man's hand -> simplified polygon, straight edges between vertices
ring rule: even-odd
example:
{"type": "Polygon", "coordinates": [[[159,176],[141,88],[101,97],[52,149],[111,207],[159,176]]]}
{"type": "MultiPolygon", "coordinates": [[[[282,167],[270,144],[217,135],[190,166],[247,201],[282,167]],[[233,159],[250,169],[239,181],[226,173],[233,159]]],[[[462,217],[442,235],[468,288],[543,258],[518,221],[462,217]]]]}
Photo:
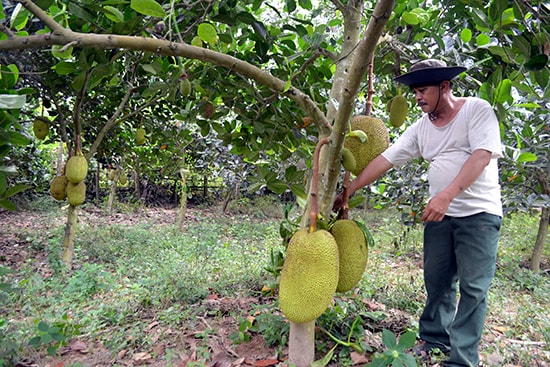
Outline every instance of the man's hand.
{"type": "Polygon", "coordinates": [[[343,199],[343,192],[336,196],[334,201],[332,210],[337,213],[343,209],[344,200],[343,199]]]}
{"type": "Polygon", "coordinates": [[[422,216],[422,222],[437,222],[442,221],[447,211],[451,201],[446,195],[442,192],[431,199],[426,206],[422,216]]]}

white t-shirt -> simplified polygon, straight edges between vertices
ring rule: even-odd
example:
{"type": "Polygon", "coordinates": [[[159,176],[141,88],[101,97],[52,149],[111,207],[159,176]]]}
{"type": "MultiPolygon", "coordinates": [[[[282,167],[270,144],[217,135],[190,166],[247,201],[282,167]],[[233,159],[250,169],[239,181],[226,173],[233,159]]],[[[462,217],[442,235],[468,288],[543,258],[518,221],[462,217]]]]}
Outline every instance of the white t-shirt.
{"type": "Polygon", "coordinates": [[[487,101],[474,97],[468,97],[455,118],[443,127],[435,127],[426,114],[411,126],[382,154],[389,162],[398,167],[413,158],[421,157],[429,162],[428,177],[430,197],[434,197],[449,185],[456,176],[465,162],[475,150],[480,149],[489,150],[492,154],[492,159],[475,182],[452,201],[446,214],[455,217],[462,217],[484,212],[502,216],[502,207],[497,159],[501,157],[502,153],[499,124],[493,109],[487,101]]]}

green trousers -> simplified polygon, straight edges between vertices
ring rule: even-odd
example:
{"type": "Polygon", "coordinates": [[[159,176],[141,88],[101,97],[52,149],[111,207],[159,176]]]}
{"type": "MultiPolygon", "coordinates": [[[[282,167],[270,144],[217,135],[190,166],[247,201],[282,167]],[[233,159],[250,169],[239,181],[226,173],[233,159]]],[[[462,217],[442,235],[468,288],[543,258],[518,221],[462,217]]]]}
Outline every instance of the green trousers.
{"type": "Polygon", "coordinates": [[[427,292],[427,301],[419,322],[420,337],[429,346],[436,347],[449,355],[449,359],[444,362],[444,366],[477,366],[479,362],[478,348],[482,333],[487,310],[487,292],[494,275],[498,240],[501,222],[501,217],[486,213],[480,213],[466,217],[445,217],[442,222],[426,222],[424,230],[424,279],[427,292]],[[457,298],[457,284],[459,285],[457,298]]]}

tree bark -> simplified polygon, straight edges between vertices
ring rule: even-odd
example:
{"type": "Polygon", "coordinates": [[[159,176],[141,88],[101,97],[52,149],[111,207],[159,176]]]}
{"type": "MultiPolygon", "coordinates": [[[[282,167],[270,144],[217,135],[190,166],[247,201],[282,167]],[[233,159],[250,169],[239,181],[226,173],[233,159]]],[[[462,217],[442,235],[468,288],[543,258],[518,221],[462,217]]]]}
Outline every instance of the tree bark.
{"type": "Polygon", "coordinates": [[[530,265],[530,269],[536,272],[540,272],[540,264],[542,259],[543,251],[546,241],[550,224],[550,207],[543,207],[541,212],[538,231],[533,252],[531,259],[530,265]]]}
{"type": "Polygon", "coordinates": [[[77,207],[69,205],[67,220],[65,228],[65,233],[63,243],[63,251],[62,258],[63,262],[68,270],[72,270],[72,260],[74,256],[74,242],[76,230],[77,218],[78,214],[77,207]]]}

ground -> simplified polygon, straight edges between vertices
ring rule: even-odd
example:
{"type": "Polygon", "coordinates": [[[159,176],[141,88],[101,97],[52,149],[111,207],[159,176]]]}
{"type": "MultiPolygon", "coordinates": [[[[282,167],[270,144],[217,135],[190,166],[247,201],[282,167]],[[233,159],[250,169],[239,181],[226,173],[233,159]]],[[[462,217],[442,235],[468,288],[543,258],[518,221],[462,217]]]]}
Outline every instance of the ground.
{"type": "MultiPolygon", "coordinates": [[[[237,314],[246,315],[251,309],[250,305],[256,305],[270,301],[269,299],[247,298],[219,298],[213,293],[201,305],[216,311],[197,317],[196,327],[192,330],[186,327],[173,330],[162,326],[152,318],[140,320],[152,340],[158,340],[152,349],[131,353],[126,350],[122,350],[115,354],[97,341],[80,338],[72,340],[54,357],[38,355],[23,360],[16,366],[23,367],[60,367],[74,365],[102,367],[107,366],[139,366],[144,365],[156,367],[173,366],[197,366],[206,365],[214,367],[266,367],[284,363],[287,359],[287,348],[268,346],[260,334],[252,334],[249,340],[234,345],[229,335],[239,329],[239,321],[233,316],[237,314]],[[204,330],[216,330],[215,334],[204,335],[204,330]]],[[[7,266],[15,269],[20,266],[28,266],[30,258],[37,272],[46,277],[51,275],[46,251],[38,251],[32,247],[32,241],[24,234],[39,233],[47,220],[49,228],[62,226],[65,218],[53,219],[48,214],[35,211],[20,211],[16,212],[0,211],[0,266],[7,266]]],[[[144,221],[160,225],[172,224],[177,215],[176,209],[150,208],[140,213],[106,215],[99,209],[90,206],[79,210],[79,220],[98,225],[105,223],[116,223],[130,226],[144,221]]],[[[402,330],[407,323],[408,316],[398,312],[393,312],[385,321],[385,328],[402,330]]],[[[364,364],[368,361],[365,355],[354,352],[351,356],[352,361],[358,364],[364,364]]],[[[199,209],[187,208],[186,217],[192,220],[199,209]]],[[[375,310],[384,306],[372,303],[368,306],[375,310]]],[[[222,215],[219,210],[210,210],[209,215],[222,215]]],[[[205,216],[205,209],[201,209],[201,215],[205,216]]]]}

